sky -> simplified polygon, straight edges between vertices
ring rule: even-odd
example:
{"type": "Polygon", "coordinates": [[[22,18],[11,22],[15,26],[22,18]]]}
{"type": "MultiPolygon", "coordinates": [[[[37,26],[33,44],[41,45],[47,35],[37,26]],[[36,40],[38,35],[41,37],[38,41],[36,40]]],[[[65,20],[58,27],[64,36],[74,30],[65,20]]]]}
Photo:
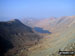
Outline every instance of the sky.
{"type": "Polygon", "coordinates": [[[74,16],[75,14],[75,0],[0,0],[0,21],[4,20],[8,20],[16,18],[22,19],[20,18],[38,18],[36,19],[45,18],[55,17],[68,16],[74,16]]]}

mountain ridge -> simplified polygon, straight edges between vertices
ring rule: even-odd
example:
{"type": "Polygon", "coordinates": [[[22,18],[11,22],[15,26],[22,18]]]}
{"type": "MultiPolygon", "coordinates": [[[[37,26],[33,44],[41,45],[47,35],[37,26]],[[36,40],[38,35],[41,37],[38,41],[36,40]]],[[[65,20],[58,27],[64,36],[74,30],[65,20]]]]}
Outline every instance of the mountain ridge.
{"type": "MultiPolygon", "coordinates": [[[[20,21],[16,19],[15,20],[7,21],[7,22],[0,22],[0,40],[1,42],[0,43],[1,43],[0,50],[1,50],[1,53],[0,53],[2,55],[1,53],[3,53],[3,56],[5,55],[5,56],[11,56],[14,55],[16,53],[17,54],[18,52],[21,51],[21,49],[25,49],[26,50],[28,47],[31,47],[32,45],[35,45],[36,43],[39,42],[40,39],[40,36],[34,33],[34,31],[32,30],[32,28],[29,27],[30,27],[23,24],[20,21]],[[2,47],[4,47],[3,49],[2,47]],[[3,52],[2,50],[4,50],[3,52]],[[1,46],[3,46],[1,47],[1,46]],[[4,43],[5,43],[5,44],[4,43]],[[5,46],[5,47],[4,46],[5,46]],[[8,47],[9,46],[9,47],[8,47]],[[12,48],[11,48],[12,47],[12,48]],[[9,50],[10,49],[10,50],[9,50]],[[5,51],[6,51],[6,52],[5,51]]],[[[28,52],[26,51],[26,52],[28,52]]]]}

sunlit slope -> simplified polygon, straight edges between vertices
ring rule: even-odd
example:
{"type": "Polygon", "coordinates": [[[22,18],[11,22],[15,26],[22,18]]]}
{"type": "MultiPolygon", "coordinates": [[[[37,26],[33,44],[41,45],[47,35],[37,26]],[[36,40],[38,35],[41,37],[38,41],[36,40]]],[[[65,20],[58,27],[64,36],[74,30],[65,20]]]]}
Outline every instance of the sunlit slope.
{"type": "Polygon", "coordinates": [[[75,24],[75,16],[63,16],[65,17],[61,17],[57,19],[52,28],[53,28],[53,32],[59,32],[60,34],[60,30],[61,32],[66,30],[66,29],[70,27],[74,24],[75,24]]]}
{"type": "MultiPolygon", "coordinates": [[[[69,23],[71,24],[66,25],[66,26],[62,24],[64,27],[68,26],[70,27],[68,27],[64,30],[63,28],[63,30],[56,33],[50,34],[52,35],[45,36],[45,38],[41,40],[40,44],[37,45],[30,48],[29,49],[30,51],[29,56],[49,56],[50,55],[51,56],[52,54],[58,54],[56,52],[60,51],[59,50],[59,49],[64,50],[65,46],[66,48],[67,46],[70,48],[70,46],[67,45],[71,45],[69,44],[74,43],[75,43],[75,23],[74,19],[70,19],[73,20],[69,23]]],[[[58,31],[60,29],[59,27],[58,31]]],[[[69,20],[69,19],[68,18],[68,20],[69,20]]],[[[66,22],[67,22],[67,21],[66,20],[66,22]]],[[[64,23],[65,23],[65,22],[64,21],[64,23]]],[[[68,49],[67,48],[67,50],[68,50],[68,49]]],[[[57,55],[57,56],[58,56],[59,55],[57,55]]]]}
{"type": "Polygon", "coordinates": [[[56,18],[52,17],[52,18],[45,19],[38,21],[35,25],[35,27],[39,27],[49,31],[52,32],[59,32],[63,30],[64,30],[69,27],[74,23],[75,23],[75,16],[62,16],[64,17],[56,18]]]}

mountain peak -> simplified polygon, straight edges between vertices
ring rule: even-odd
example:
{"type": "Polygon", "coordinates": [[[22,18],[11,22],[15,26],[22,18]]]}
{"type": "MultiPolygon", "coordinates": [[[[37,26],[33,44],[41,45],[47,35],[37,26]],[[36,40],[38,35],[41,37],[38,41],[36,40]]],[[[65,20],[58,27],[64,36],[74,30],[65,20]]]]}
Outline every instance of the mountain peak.
{"type": "Polygon", "coordinates": [[[11,20],[9,21],[11,22],[21,22],[17,19],[13,19],[11,20]]]}

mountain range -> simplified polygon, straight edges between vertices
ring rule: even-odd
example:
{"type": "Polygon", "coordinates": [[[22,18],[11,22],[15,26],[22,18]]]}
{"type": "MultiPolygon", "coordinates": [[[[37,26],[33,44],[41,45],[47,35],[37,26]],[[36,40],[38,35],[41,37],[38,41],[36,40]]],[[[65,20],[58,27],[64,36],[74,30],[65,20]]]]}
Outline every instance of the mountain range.
{"type": "Polygon", "coordinates": [[[7,22],[0,22],[0,45],[1,43],[0,48],[0,55],[9,56],[63,56],[59,54],[58,55],[59,50],[66,51],[75,51],[75,16],[62,16],[64,17],[57,18],[53,17],[45,19],[38,20],[28,19],[23,19],[19,20],[15,19],[7,22]]]}
{"type": "Polygon", "coordinates": [[[52,18],[41,20],[35,24],[35,27],[39,27],[45,29],[43,30],[48,30],[48,31],[52,33],[50,34],[42,36],[44,37],[40,42],[39,44],[29,48],[30,51],[29,52],[30,55],[28,56],[63,56],[59,54],[58,55],[59,50],[66,51],[75,51],[75,16],[62,16],[64,17],[56,18],[50,19],[52,18]]]}

